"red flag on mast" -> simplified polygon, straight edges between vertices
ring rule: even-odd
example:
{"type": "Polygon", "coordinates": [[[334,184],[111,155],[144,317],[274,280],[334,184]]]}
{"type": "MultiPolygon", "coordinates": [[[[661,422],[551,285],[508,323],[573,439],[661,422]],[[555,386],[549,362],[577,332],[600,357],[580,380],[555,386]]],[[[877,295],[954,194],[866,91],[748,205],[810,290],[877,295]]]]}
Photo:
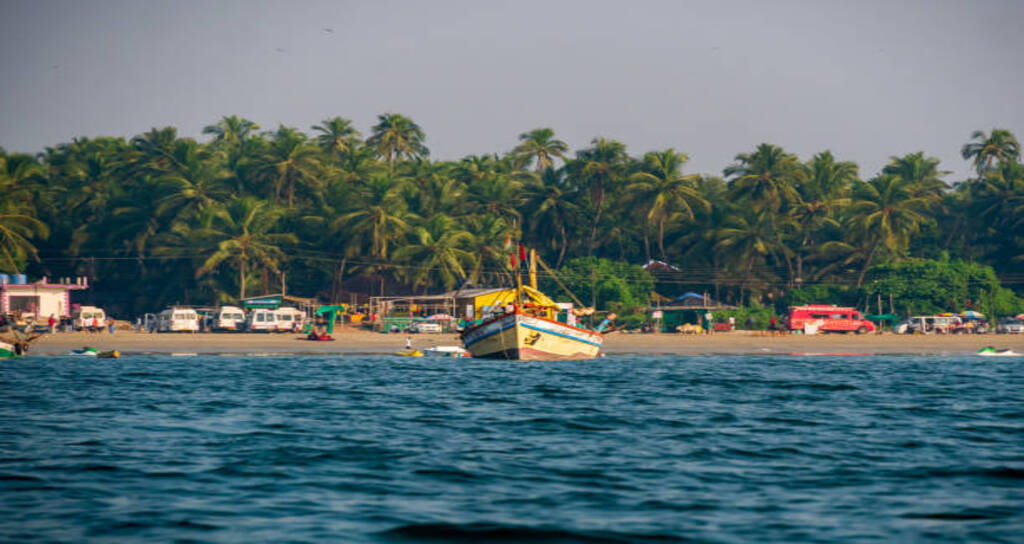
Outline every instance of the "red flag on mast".
{"type": "Polygon", "coordinates": [[[519,246],[519,259],[521,263],[525,263],[526,261],[526,253],[525,246],[521,243],[519,246]]]}
{"type": "Polygon", "coordinates": [[[517,268],[516,267],[516,258],[515,253],[514,251],[510,251],[510,267],[513,269],[517,268]]]}

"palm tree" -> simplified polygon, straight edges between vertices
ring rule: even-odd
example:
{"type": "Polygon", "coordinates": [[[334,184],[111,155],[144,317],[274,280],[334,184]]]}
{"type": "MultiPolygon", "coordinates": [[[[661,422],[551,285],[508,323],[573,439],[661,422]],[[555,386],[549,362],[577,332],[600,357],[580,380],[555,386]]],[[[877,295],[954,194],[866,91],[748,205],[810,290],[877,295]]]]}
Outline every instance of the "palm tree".
{"type": "Polygon", "coordinates": [[[165,171],[173,167],[175,145],[178,140],[176,128],[172,127],[165,127],[161,129],[153,128],[148,132],[131,139],[132,152],[127,158],[132,165],[135,175],[142,176],[155,171],[160,172],[165,171]]]}
{"type": "Polygon", "coordinates": [[[361,134],[352,126],[352,121],[338,116],[324,120],[320,124],[312,126],[313,130],[320,133],[315,139],[326,155],[338,159],[354,151],[361,143],[361,134]]]}
{"type": "Polygon", "coordinates": [[[453,219],[443,214],[436,214],[420,225],[413,228],[408,242],[394,253],[394,259],[401,263],[407,263],[408,271],[405,275],[411,282],[413,287],[427,285],[438,279],[445,290],[451,290],[457,282],[466,277],[464,265],[473,262],[473,256],[467,249],[474,239],[471,233],[460,228],[453,219]]]}
{"type": "MultiPolygon", "coordinates": [[[[659,152],[651,152],[644,155],[640,171],[631,176],[632,183],[625,189],[633,195],[633,199],[648,210],[644,216],[645,226],[652,224],[657,225],[657,243],[661,259],[667,262],[668,259],[664,243],[666,222],[673,213],[678,213],[691,220],[694,218],[693,207],[709,209],[710,203],[703,199],[694,186],[697,175],[682,175],[680,171],[689,157],[682,153],[676,153],[672,148],[659,152]]],[[[644,228],[645,249],[648,228],[644,228]]],[[[647,248],[647,258],[650,259],[650,252],[647,248]]]]}
{"type": "Polygon", "coordinates": [[[919,231],[928,218],[925,214],[930,202],[927,196],[914,196],[916,188],[913,184],[896,175],[882,174],[865,183],[860,183],[855,186],[853,200],[849,209],[848,223],[854,238],[862,240],[865,247],[870,247],[857,280],[857,287],[861,286],[864,278],[874,259],[880,252],[898,255],[906,249],[911,236],[919,231]]]}
{"type": "MultiPolygon", "coordinates": [[[[750,294],[754,285],[755,267],[764,262],[769,257],[774,256],[778,260],[780,254],[788,250],[780,242],[779,221],[770,210],[753,208],[746,206],[738,206],[734,213],[728,217],[723,227],[716,229],[714,236],[717,240],[714,250],[722,253],[724,260],[734,268],[743,270],[742,280],[739,286],[741,303],[743,299],[744,289],[750,294]]],[[[793,227],[783,219],[783,227],[793,227]]]]}
{"type": "Polygon", "coordinates": [[[269,146],[259,160],[258,170],[265,179],[269,179],[272,183],[275,202],[280,204],[283,196],[288,207],[295,205],[295,192],[298,187],[305,187],[314,200],[322,200],[325,184],[321,176],[322,166],[320,159],[320,149],[308,143],[305,135],[293,128],[281,126],[273,134],[269,146]]]}
{"type": "Polygon", "coordinates": [[[969,231],[974,235],[969,247],[976,249],[998,270],[1014,271],[1020,265],[1013,262],[1024,260],[1024,238],[1018,234],[1024,231],[1024,165],[1014,162],[1002,162],[997,168],[987,171],[980,182],[969,185],[966,210],[976,226],[969,231]]]}
{"type": "Polygon", "coordinates": [[[173,160],[165,173],[154,180],[163,196],[157,201],[156,216],[161,217],[170,216],[180,220],[188,220],[196,218],[212,205],[224,201],[228,195],[228,190],[224,183],[228,176],[228,172],[221,168],[218,162],[214,160],[191,139],[177,141],[172,156],[173,160]]]}
{"type": "Polygon", "coordinates": [[[592,256],[596,248],[598,230],[606,205],[608,194],[616,192],[627,178],[629,163],[625,145],[620,142],[603,138],[595,138],[591,143],[593,147],[577,152],[577,157],[567,165],[567,171],[574,184],[589,194],[590,211],[592,219],[588,247],[588,256],[592,256]]]}
{"type": "Polygon", "coordinates": [[[196,271],[195,278],[201,278],[225,263],[231,264],[237,270],[239,281],[239,299],[245,299],[249,271],[253,264],[276,274],[280,273],[279,268],[285,258],[284,246],[298,242],[295,234],[275,232],[284,211],[268,202],[251,197],[242,197],[234,200],[214,214],[211,227],[200,232],[204,239],[215,248],[196,271]]]}
{"type": "Polygon", "coordinates": [[[49,236],[49,229],[43,222],[30,215],[19,213],[11,213],[0,211],[0,264],[6,267],[13,273],[18,274],[20,269],[19,264],[23,262],[30,257],[38,261],[37,249],[30,240],[36,238],[45,238],[49,236]]]}
{"type": "Polygon", "coordinates": [[[422,129],[410,119],[400,114],[389,113],[378,116],[378,124],[372,127],[372,135],[367,140],[367,145],[376,150],[378,156],[385,159],[389,168],[389,172],[394,173],[395,162],[402,158],[417,158],[429,156],[429,150],[424,144],[426,137],[422,129]]]}
{"type": "Polygon", "coordinates": [[[848,196],[854,183],[858,182],[858,169],[855,163],[848,161],[837,161],[829,150],[815,155],[805,166],[805,174],[797,187],[799,198],[797,203],[792,207],[790,214],[797,227],[795,235],[792,239],[795,258],[795,278],[790,278],[790,285],[798,284],[805,280],[804,264],[807,259],[817,252],[829,231],[838,229],[840,225],[836,218],[836,212],[844,205],[849,203],[848,196]]]}
{"type": "Polygon", "coordinates": [[[565,155],[569,149],[565,142],[554,138],[554,131],[549,128],[539,128],[519,135],[520,144],[513,151],[513,155],[522,161],[525,166],[535,161],[537,173],[552,168],[556,157],[565,160],[565,155]]]}
{"type": "Polygon", "coordinates": [[[796,201],[799,196],[795,188],[802,180],[803,173],[798,158],[794,155],[787,153],[780,147],[763,142],[753,153],[736,155],[735,159],[737,163],[729,166],[723,171],[726,177],[732,176],[730,183],[733,195],[750,200],[755,206],[777,212],[784,206],[796,201]]]}
{"type": "Polygon", "coordinates": [[[240,148],[246,140],[260,129],[259,125],[253,121],[233,115],[223,117],[216,124],[204,126],[202,133],[214,136],[213,142],[234,149],[240,148]]]}
{"type": "Polygon", "coordinates": [[[495,284],[506,275],[508,256],[504,248],[504,242],[510,235],[512,229],[502,217],[487,215],[475,215],[466,218],[466,230],[473,235],[473,239],[470,243],[468,249],[472,259],[471,269],[468,275],[470,283],[476,285],[483,283],[495,284]]]}
{"type": "Polygon", "coordinates": [[[510,175],[499,172],[492,172],[468,185],[466,189],[466,202],[474,213],[498,216],[504,218],[517,231],[521,228],[522,220],[519,210],[519,205],[525,195],[522,189],[522,183],[510,175]]]}
{"type": "Polygon", "coordinates": [[[410,217],[407,208],[407,203],[400,196],[406,181],[382,175],[373,177],[364,184],[357,187],[351,205],[350,211],[339,216],[336,220],[338,228],[345,227],[347,232],[357,237],[362,237],[367,243],[371,256],[382,261],[388,258],[390,248],[410,227],[407,221],[410,217]]]}
{"type": "Polygon", "coordinates": [[[0,202],[0,209],[13,209],[26,210],[33,213],[37,211],[39,205],[47,202],[50,191],[46,183],[46,172],[42,165],[31,155],[17,153],[8,155],[0,147],[0,194],[3,198],[0,202]]]}
{"type": "Polygon", "coordinates": [[[992,168],[995,162],[1001,163],[1019,160],[1020,156],[1020,145],[1011,131],[1007,130],[994,128],[988,136],[981,130],[974,131],[970,136],[975,141],[964,145],[961,151],[962,157],[966,160],[971,160],[980,179],[984,173],[992,168]]]}
{"type": "Polygon", "coordinates": [[[573,188],[567,185],[563,169],[544,169],[538,178],[525,186],[526,199],[523,209],[531,212],[527,222],[534,246],[556,251],[555,267],[560,268],[570,244],[569,227],[575,220],[579,207],[576,203],[573,188]]]}
{"type": "Polygon", "coordinates": [[[925,157],[924,152],[917,152],[898,157],[891,157],[889,163],[883,168],[882,174],[897,175],[911,187],[914,194],[928,198],[936,202],[948,188],[948,184],[941,178],[951,172],[939,170],[940,159],[932,157],[925,157]]]}
{"type": "Polygon", "coordinates": [[[406,172],[409,179],[407,200],[415,203],[414,212],[423,217],[428,217],[436,213],[442,213],[455,214],[455,210],[465,209],[465,185],[453,176],[453,164],[446,162],[434,162],[427,159],[418,159],[410,164],[406,172]]]}

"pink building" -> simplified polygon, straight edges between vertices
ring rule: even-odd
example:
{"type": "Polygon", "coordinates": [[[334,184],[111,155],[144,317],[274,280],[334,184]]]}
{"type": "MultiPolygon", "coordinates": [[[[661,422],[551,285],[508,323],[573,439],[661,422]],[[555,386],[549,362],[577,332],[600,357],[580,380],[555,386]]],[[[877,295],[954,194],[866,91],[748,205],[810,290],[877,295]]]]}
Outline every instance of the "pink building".
{"type": "Polygon", "coordinates": [[[24,317],[36,316],[40,319],[47,319],[51,314],[55,317],[70,316],[72,310],[70,298],[70,292],[74,290],[83,290],[88,288],[88,279],[83,277],[77,278],[64,278],[58,283],[52,283],[45,277],[35,283],[24,283],[24,276],[15,276],[11,278],[4,273],[0,278],[0,312],[6,314],[21,313],[24,317]],[[18,283],[11,283],[10,279],[22,280],[18,283]]]}

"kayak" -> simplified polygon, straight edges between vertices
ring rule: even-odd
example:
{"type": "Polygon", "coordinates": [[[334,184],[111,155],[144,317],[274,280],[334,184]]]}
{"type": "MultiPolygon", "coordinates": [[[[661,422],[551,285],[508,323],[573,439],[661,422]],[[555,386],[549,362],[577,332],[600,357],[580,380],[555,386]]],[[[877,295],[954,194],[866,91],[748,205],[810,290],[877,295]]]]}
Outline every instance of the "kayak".
{"type": "Polygon", "coordinates": [[[395,353],[395,355],[399,356],[410,357],[422,357],[423,353],[419,350],[415,349],[404,349],[395,353]]]}
{"type": "Polygon", "coordinates": [[[1016,352],[1010,349],[998,349],[991,347],[984,347],[976,353],[980,356],[1020,356],[1024,355],[1016,352]]]}

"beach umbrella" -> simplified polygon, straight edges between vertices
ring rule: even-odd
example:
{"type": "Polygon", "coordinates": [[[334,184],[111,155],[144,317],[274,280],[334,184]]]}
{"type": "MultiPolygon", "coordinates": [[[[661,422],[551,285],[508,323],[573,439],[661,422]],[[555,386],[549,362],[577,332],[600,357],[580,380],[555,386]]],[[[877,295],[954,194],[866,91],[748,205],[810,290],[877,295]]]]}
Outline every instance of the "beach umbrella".
{"type": "Polygon", "coordinates": [[[960,317],[971,319],[983,319],[985,318],[984,314],[972,310],[968,310],[960,314],[960,317]]]}

